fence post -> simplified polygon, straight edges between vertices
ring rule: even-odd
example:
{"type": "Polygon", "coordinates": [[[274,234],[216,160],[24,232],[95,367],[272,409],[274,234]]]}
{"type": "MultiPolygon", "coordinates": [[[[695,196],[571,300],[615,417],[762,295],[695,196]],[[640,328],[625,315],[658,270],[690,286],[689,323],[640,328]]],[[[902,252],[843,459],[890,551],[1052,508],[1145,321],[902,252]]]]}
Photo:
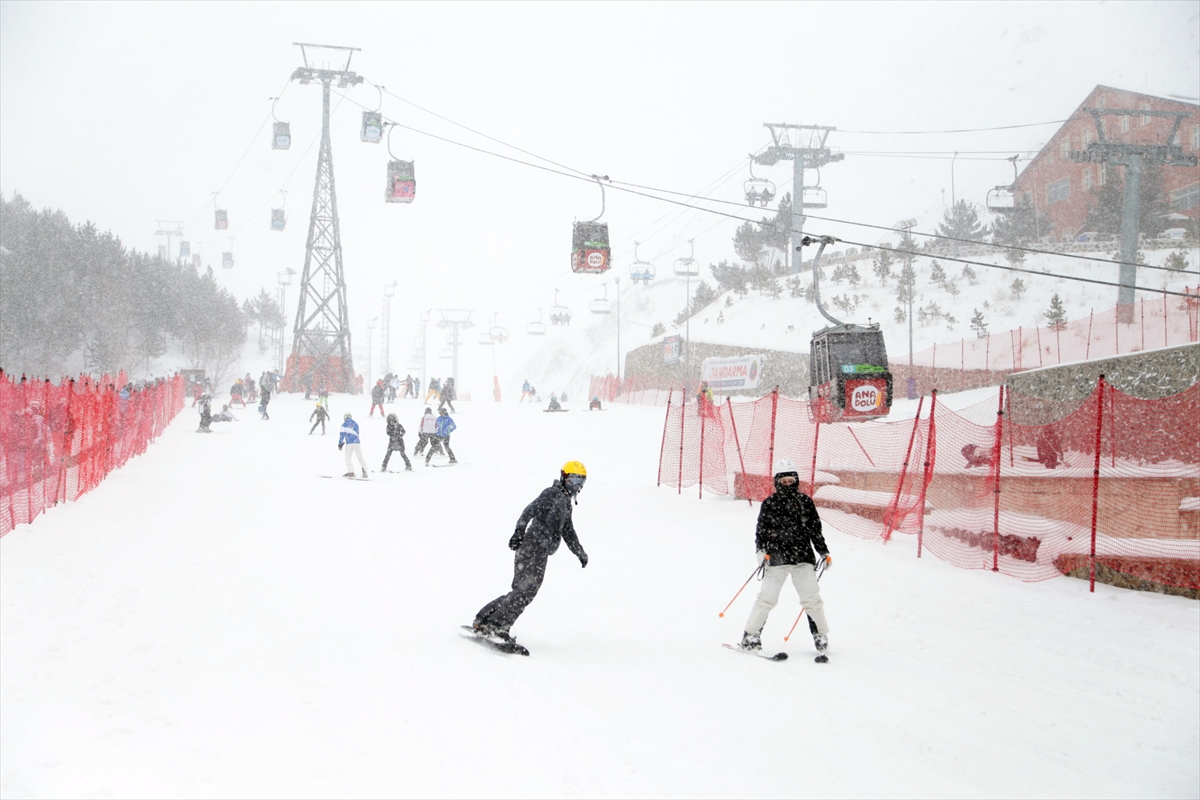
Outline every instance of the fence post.
{"type": "Polygon", "coordinates": [[[1092,326],[1094,313],[1094,309],[1089,309],[1089,322],[1087,340],[1085,351],[1085,360],[1090,359],[1090,345],[1092,337],[1092,326]]]}
{"type": "Polygon", "coordinates": [[[892,530],[896,527],[892,524],[897,510],[905,476],[910,462],[911,452],[920,420],[920,414],[922,409],[924,397],[919,398],[918,406],[904,461],[891,506],[885,514],[883,539],[884,543],[890,540],[892,530]]]}
{"type": "Polygon", "coordinates": [[[681,415],[680,435],[681,439],[680,444],[679,465],[677,487],[677,494],[681,495],[685,437],[686,404],[687,396],[687,384],[685,383],[681,390],[680,417],[681,415]]]}
{"type": "Polygon", "coordinates": [[[1042,353],[1042,345],[1040,339],[1040,325],[1035,326],[1036,339],[1037,343],[1039,359],[1039,368],[1043,366],[1042,353]]]}
{"type": "MultiPolygon", "coordinates": [[[[815,474],[818,455],[819,435],[821,422],[820,417],[815,414],[813,416],[815,425],[814,432],[814,442],[811,462],[810,479],[810,498],[815,492],[815,474]]],[[[810,408],[816,401],[810,401],[810,408]]]]}
{"type": "Polygon", "coordinates": [[[1111,384],[1106,384],[1110,402],[1110,430],[1112,467],[1115,468],[1115,457],[1117,446],[1117,439],[1115,431],[1115,387],[1111,384]]]}
{"type": "Polygon", "coordinates": [[[994,497],[993,518],[993,572],[998,572],[999,531],[998,533],[998,525],[1001,485],[1000,481],[1002,449],[1002,436],[1004,416],[1005,388],[1002,384],[999,390],[997,416],[995,427],[993,458],[994,470],[994,484],[993,493],[994,497]]]}
{"type": "Polygon", "coordinates": [[[1095,565],[1098,509],[1098,495],[1100,471],[1101,445],[1101,438],[1103,418],[1103,391],[1105,384],[1104,375],[1100,374],[1098,380],[1097,389],[1095,393],[1097,401],[1097,420],[1094,447],[1093,489],[1089,565],[1089,590],[1094,593],[1095,577],[1095,565]]]}
{"type": "Polygon", "coordinates": [[[929,421],[929,439],[926,446],[925,455],[923,480],[918,502],[918,543],[917,558],[921,557],[923,546],[923,534],[925,503],[928,485],[931,481],[933,468],[936,456],[936,435],[935,416],[937,391],[935,387],[931,392],[931,405],[929,421]]]}
{"type": "Polygon", "coordinates": [[[1140,304],[1140,316],[1141,338],[1141,351],[1145,352],[1145,298],[1143,297],[1140,304]]]}
{"type": "Polygon", "coordinates": [[[1164,292],[1163,297],[1163,318],[1164,340],[1163,344],[1164,348],[1169,346],[1168,338],[1168,325],[1167,321],[1168,311],[1167,296],[1164,292]]]}
{"type": "Polygon", "coordinates": [[[658,478],[656,486],[661,486],[661,480],[663,464],[663,457],[665,453],[665,440],[671,407],[671,401],[672,397],[669,391],[666,407],[666,415],[664,420],[664,424],[662,442],[660,446],[660,458],[658,474],[658,478]]]}
{"type": "Polygon", "coordinates": [[[775,461],[774,455],[775,445],[776,421],[778,401],[778,386],[776,385],[772,391],[772,403],[769,454],[769,469],[773,478],[773,473],[775,461]]]}
{"type": "Polygon", "coordinates": [[[1114,356],[1120,355],[1119,338],[1119,316],[1118,311],[1121,306],[1118,306],[1113,308],[1114,322],[1114,356]]]}
{"type": "Polygon", "coordinates": [[[705,439],[705,418],[703,401],[697,403],[700,427],[699,479],[698,484],[699,495],[698,499],[702,500],[703,492],[703,474],[705,439]]]}
{"type": "Polygon", "coordinates": [[[741,467],[741,473],[743,477],[743,483],[746,490],[748,504],[752,507],[752,501],[750,494],[749,480],[745,469],[743,456],[739,441],[732,409],[732,397],[726,397],[726,406],[729,410],[729,414],[736,447],[739,458],[739,463],[741,467]]]}

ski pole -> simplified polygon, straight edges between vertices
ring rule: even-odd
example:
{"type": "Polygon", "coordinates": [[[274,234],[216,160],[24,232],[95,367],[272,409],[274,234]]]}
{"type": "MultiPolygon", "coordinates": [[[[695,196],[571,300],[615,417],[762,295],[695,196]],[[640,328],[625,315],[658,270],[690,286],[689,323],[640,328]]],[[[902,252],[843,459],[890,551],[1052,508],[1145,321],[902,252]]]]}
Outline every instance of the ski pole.
{"type": "MultiPolygon", "coordinates": [[[[784,642],[788,641],[804,614],[806,609],[802,607],[795,622],[790,630],[788,635],[784,637],[784,642]]],[[[825,561],[822,559],[822,564],[818,570],[817,579],[818,584],[825,569],[825,561]]]]}
{"type": "Polygon", "coordinates": [[[753,571],[751,575],[730,601],[722,612],[719,613],[719,617],[723,618],[725,613],[753,578],[758,574],[765,571],[765,567],[771,556],[766,555],[758,567],[753,571]]]}

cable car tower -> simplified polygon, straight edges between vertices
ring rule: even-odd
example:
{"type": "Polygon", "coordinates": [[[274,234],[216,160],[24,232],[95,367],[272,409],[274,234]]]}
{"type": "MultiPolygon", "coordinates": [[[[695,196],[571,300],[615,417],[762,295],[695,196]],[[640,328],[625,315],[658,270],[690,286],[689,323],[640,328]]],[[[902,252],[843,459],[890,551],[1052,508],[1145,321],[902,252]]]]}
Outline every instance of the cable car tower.
{"type": "Polygon", "coordinates": [[[774,143],[753,159],[754,163],[766,166],[771,166],[783,160],[793,161],[792,217],[790,228],[790,252],[798,255],[793,258],[790,273],[799,271],[798,257],[805,217],[803,212],[804,208],[825,208],[827,204],[824,190],[818,185],[806,190],[804,174],[805,169],[819,169],[826,164],[842,161],[845,155],[826,146],[826,141],[830,132],[837,129],[832,127],[781,123],[764,123],[771,133],[774,143]]]}
{"type": "Polygon", "coordinates": [[[357,388],[353,366],[339,223],[334,182],[330,133],[330,90],[335,81],[340,90],[362,83],[364,78],[349,70],[352,55],[360,48],[294,43],[301,48],[304,65],[295,70],[291,79],[306,85],[318,80],[323,88],[322,131],[305,259],[301,277],[292,353],[288,360],[283,386],[284,391],[296,391],[309,386],[341,392],[354,392],[357,388]]]}

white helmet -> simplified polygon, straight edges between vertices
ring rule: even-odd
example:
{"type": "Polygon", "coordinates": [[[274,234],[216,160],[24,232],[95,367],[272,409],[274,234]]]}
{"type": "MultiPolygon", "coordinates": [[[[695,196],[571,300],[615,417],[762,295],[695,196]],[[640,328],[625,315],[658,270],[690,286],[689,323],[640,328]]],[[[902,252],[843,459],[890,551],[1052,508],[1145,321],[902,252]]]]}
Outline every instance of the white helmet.
{"type": "Polygon", "coordinates": [[[797,467],[791,460],[785,459],[780,459],[776,461],[773,472],[773,477],[777,477],[782,474],[787,473],[798,473],[797,467]]]}

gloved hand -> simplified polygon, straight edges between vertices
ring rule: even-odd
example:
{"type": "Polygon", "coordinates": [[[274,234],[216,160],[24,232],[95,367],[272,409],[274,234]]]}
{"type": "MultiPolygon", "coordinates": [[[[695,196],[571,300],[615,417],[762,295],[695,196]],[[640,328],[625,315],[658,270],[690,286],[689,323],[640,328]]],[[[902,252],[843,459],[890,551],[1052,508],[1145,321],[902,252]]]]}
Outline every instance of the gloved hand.
{"type": "Polygon", "coordinates": [[[588,557],[586,553],[582,553],[579,558],[581,564],[581,568],[586,568],[588,561],[588,557]]]}
{"type": "Polygon", "coordinates": [[[825,555],[823,560],[824,562],[824,569],[827,570],[831,569],[832,565],[832,557],[829,555],[825,555]]]}
{"type": "Polygon", "coordinates": [[[521,529],[517,529],[509,541],[508,545],[510,550],[517,551],[522,544],[524,531],[521,529]]]}
{"type": "Polygon", "coordinates": [[[341,443],[339,443],[338,448],[338,449],[340,452],[343,448],[343,444],[341,443]]]}
{"type": "Polygon", "coordinates": [[[762,564],[766,559],[769,564],[769,558],[765,550],[761,550],[756,552],[756,557],[757,563],[762,564]]]}

